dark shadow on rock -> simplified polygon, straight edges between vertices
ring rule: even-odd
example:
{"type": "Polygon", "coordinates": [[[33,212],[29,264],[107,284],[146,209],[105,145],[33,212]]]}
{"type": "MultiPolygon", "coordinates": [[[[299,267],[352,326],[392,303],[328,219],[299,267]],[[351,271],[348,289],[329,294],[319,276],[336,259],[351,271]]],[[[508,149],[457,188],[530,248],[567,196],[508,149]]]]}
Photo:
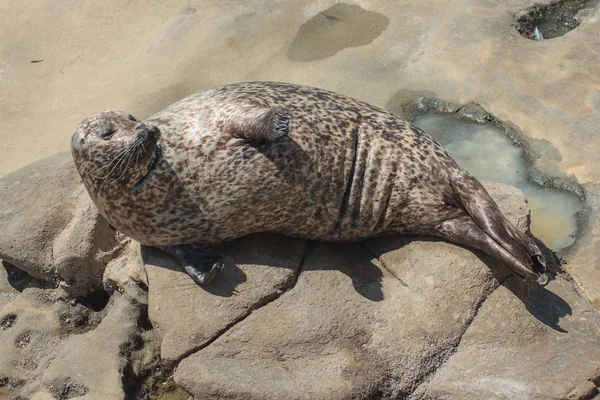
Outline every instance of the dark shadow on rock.
{"type": "Polygon", "coordinates": [[[471,252],[479,258],[490,270],[496,280],[501,283],[509,273],[509,269],[497,260],[482,251],[465,246],[449,242],[432,236],[410,235],[391,235],[389,236],[383,236],[387,240],[382,241],[375,246],[373,244],[372,239],[365,243],[368,248],[374,253],[376,257],[380,257],[385,253],[399,249],[408,245],[413,242],[429,242],[433,243],[438,242],[449,243],[455,246],[463,248],[471,252]]]}
{"type": "Polygon", "coordinates": [[[369,300],[377,302],[384,299],[382,288],[382,272],[379,266],[373,263],[373,254],[360,242],[340,244],[336,243],[331,243],[315,242],[306,257],[305,265],[302,271],[321,270],[337,270],[345,274],[350,278],[355,289],[360,295],[369,300]]]}
{"type": "Polygon", "coordinates": [[[201,288],[211,294],[223,297],[230,297],[236,294],[236,287],[240,284],[246,282],[247,277],[243,270],[237,267],[232,256],[228,254],[225,255],[224,268],[217,275],[211,283],[201,288]]]}
{"type": "MultiPolygon", "coordinates": [[[[512,274],[509,268],[492,257],[481,251],[463,247],[475,253],[481,261],[487,265],[497,280],[523,302],[528,311],[539,321],[557,331],[565,333],[568,332],[559,326],[559,322],[560,318],[571,314],[572,310],[568,303],[560,297],[547,289],[543,286],[535,282],[526,281],[512,274]]],[[[540,246],[548,263],[548,283],[555,279],[555,273],[558,269],[555,254],[545,246],[540,246]]]]}
{"type": "Polygon", "coordinates": [[[217,275],[211,283],[205,286],[200,286],[196,285],[179,264],[175,260],[165,253],[153,247],[141,245],[141,250],[142,260],[145,265],[150,265],[163,268],[183,274],[189,280],[191,284],[198,286],[199,290],[204,290],[214,295],[224,297],[230,297],[234,295],[236,286],[246,281],[246,274],[234,264],[231,256],[225,255],[225,266],[217,275]]]}
{"type": "MultiPolygon", "coordinates": [[[[348,243],[344,244],[308,241],[303,240],[307,248],[305,254],[298,267],[300,273],[311,270],[338,270],[350,278],[356,291],[364,297],[372,301],[383,301],[383,293],[381,289],[382,272],[378,266],[372,262],[373,256],[359,243],[348,243]]],[[[272,254],[286,254],[287,250],[286,242],[300,240],[277,234],[269,233],[252,234],[220,246],[223,254],[236,264],[256,265],[268,268],[287,268],[292,269],[297,260],[291,258],[273,257],[272,254]],[[256,251],[243,251],[248,248],[252,248],[256,251]],[[260,245],[265,249],[261,252],[260,245]],[[269,249],[264,248],[269,245],[269,249]]],[[[224,276],[224,280],[230,279],[224,276]]]]}
{"type": "MultiPolygon", "coordinates": [[[[515,276],[511,276],[511,271],[508,267],[484,252],[464,246],[458,246],[472,252],[489,268],[497,281],[501,283],[523,302],[527,309],[537,320],[559,332],[568,332],[559,326],[560,318],[572,313],[571,308],[567,302],[557,295],[537,283],[525,281],[515,276]]],[[[445,242],[435,237],[410,235],[393,235],[380,242],[376,246],[372,246],[372,240],[365,242],[370,250],[378,257],[387,252],[399,249],[414,241],[429,242],[445,242]]],[[[553,252],[544,246],[540,246],[548,262],[548,276],[550,281],[555,279],[555,272],[560,270],[557,259],[553,252]]]]}
{"type": "Polygon", "coordinates": [[[27,288],[41,288],[44,286],[43,283],[26,272],[11,264],[6,261],[2,260],[1,263],[3,268],[6,270],[8,283],[16,290],[20,292],[27,288]]]}
{"type": "Polygon", "coordinates": [[[572,309],[570,305],[559,296],[549,290],[545,287],[534,282],[529,282],[521,281],[514,277],[510,277],[503,285],[507,288],[517,297],[523,302],[529,312],[539,321],[558,332],[564,333],[568,332],[559,325],[560,319],[565,316],[572,315],[572,309]]]}
{"type": "Polygon", "coordinates": [[[83,305],[85,307],[97,312],[103,311],[107,307],[109,303],[110,297],[109,293],[102,291],[94,291],[85,296],[79,297],[75,299],[75,303],[83,305]]]}
{"type": "Polygon", "coordinates": [[[541,241],[535,240],[542,251],[547,263],[548,284],[544,286],[534,282],[523,281],[512,276],[502,284],[507,288],[517,297],[523,302],[529,312],[538,320],[556,331],[564,333],[568,332],[559,325],[560,319],[565,316],[572,315],[572,308],[566,301],[556,294],[547,289],[550,283],[556,279],[556,274],[561,272],[560,261],[552,250],[548,249],[541,241]]]}
{"type": "MultiPolygon", "coordinates": [[[[225,265],[212,282],[205,286],[198,286],[198,290],[203,290],[216,296],[229,297],[235,295],[237,286],[247,280],[247,276],[237,265],[249,265],[267,268],[274,268],[301,269],[299,264],[304,264],[301,270],[338,270],[350,278],[356,291],[364,297],[372,301],[383,301],[383,293],[381,287],[382,272],[378,266],[372,262],[373,256],[360,243],[338,244],[334,243],[310,242],[281,235],[268,233],[246,235],[242,238],[222,244],[217,247],[225,259],[225,265]],[[312,248],[301,261],[288,255],[290,241],[299,241],[312,248]]],[[[141,246],[142,259],[145,265],[151,265],[182,273],[192,282],[181,266],[176,263],[171,257],[155,248],[147,246],[141,246]]]]}

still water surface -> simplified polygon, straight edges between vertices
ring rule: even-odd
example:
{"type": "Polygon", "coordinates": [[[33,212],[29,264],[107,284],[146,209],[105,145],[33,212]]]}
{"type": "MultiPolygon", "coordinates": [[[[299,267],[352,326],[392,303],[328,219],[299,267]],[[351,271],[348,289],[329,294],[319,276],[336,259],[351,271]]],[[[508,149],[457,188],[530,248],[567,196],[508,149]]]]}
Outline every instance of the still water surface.
{"type": "Polygon", "coordinates": [[[527,180],[527,168],[522,155],[522,149],[514,144],[512,140],[499,129],[492,125],[472,122],[455,114],[426,114],[416,118],[414,124],[437,139],[456,159],[468,171],[481,181],[496,181],[516,186],[525,193],[531,210],[531,232],[554,251],[559,251],[574,243],[577,229],[576,214],[582,207],[581,200],[573,193],[545,187],[533,183],[527,180]]]}

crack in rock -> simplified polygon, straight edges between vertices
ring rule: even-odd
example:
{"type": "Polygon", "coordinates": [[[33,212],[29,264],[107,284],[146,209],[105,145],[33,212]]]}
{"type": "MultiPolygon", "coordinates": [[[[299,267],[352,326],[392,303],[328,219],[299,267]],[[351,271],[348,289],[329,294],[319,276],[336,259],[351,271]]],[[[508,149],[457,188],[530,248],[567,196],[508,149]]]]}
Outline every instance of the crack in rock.
{"type": "Polygon", "coordinates": [[[309,254],[311,246],[311,242],[307,240],[304,252],[300,260],[298,271],[282,284],[280,288],[276,288],[276,291],[267,295],[261,299],[251,307],[243,314],[228,324],[222,329],[217,332],[214,336],[200,345],[192,348],[172,363],[175,368],[182,360],[199,351],[209,346],[217,340],[224,334],[232,328],[250,316],[255,311],[277,300],[284,294],[293,289],[296,285],[308,254],[309,254]]]}

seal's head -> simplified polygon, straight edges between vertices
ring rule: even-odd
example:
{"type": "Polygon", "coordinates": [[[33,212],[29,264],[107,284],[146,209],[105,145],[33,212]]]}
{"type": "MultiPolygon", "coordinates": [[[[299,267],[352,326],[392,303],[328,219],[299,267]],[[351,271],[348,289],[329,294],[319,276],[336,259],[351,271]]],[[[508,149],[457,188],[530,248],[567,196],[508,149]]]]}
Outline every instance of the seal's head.
{"type": "Polygon", "coordinates": [[[76,127],[71,140],[71,148],[75,164],[88,190],[97,193],[103,186],[116,184],[127,190],[132,190],[150,171],[160,153],[158,142],[160,138],[160,132],[157,127],[146,125],[138,121],[132,116],[120,111],[109,110],[97,113],[83,121],[76,127]]]}

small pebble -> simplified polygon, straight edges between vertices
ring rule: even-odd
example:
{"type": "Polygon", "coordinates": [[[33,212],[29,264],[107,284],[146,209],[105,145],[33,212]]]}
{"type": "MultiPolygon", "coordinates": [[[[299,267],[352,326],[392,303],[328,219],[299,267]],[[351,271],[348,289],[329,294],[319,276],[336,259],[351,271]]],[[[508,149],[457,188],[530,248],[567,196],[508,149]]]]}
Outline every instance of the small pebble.
{"type": "Polygon", "coordinates": [[[549,279],[548,274],[544,272],[539,275],[537,282],[538,283],[541,285],[545,285],[548,283],[549,279]]]}

